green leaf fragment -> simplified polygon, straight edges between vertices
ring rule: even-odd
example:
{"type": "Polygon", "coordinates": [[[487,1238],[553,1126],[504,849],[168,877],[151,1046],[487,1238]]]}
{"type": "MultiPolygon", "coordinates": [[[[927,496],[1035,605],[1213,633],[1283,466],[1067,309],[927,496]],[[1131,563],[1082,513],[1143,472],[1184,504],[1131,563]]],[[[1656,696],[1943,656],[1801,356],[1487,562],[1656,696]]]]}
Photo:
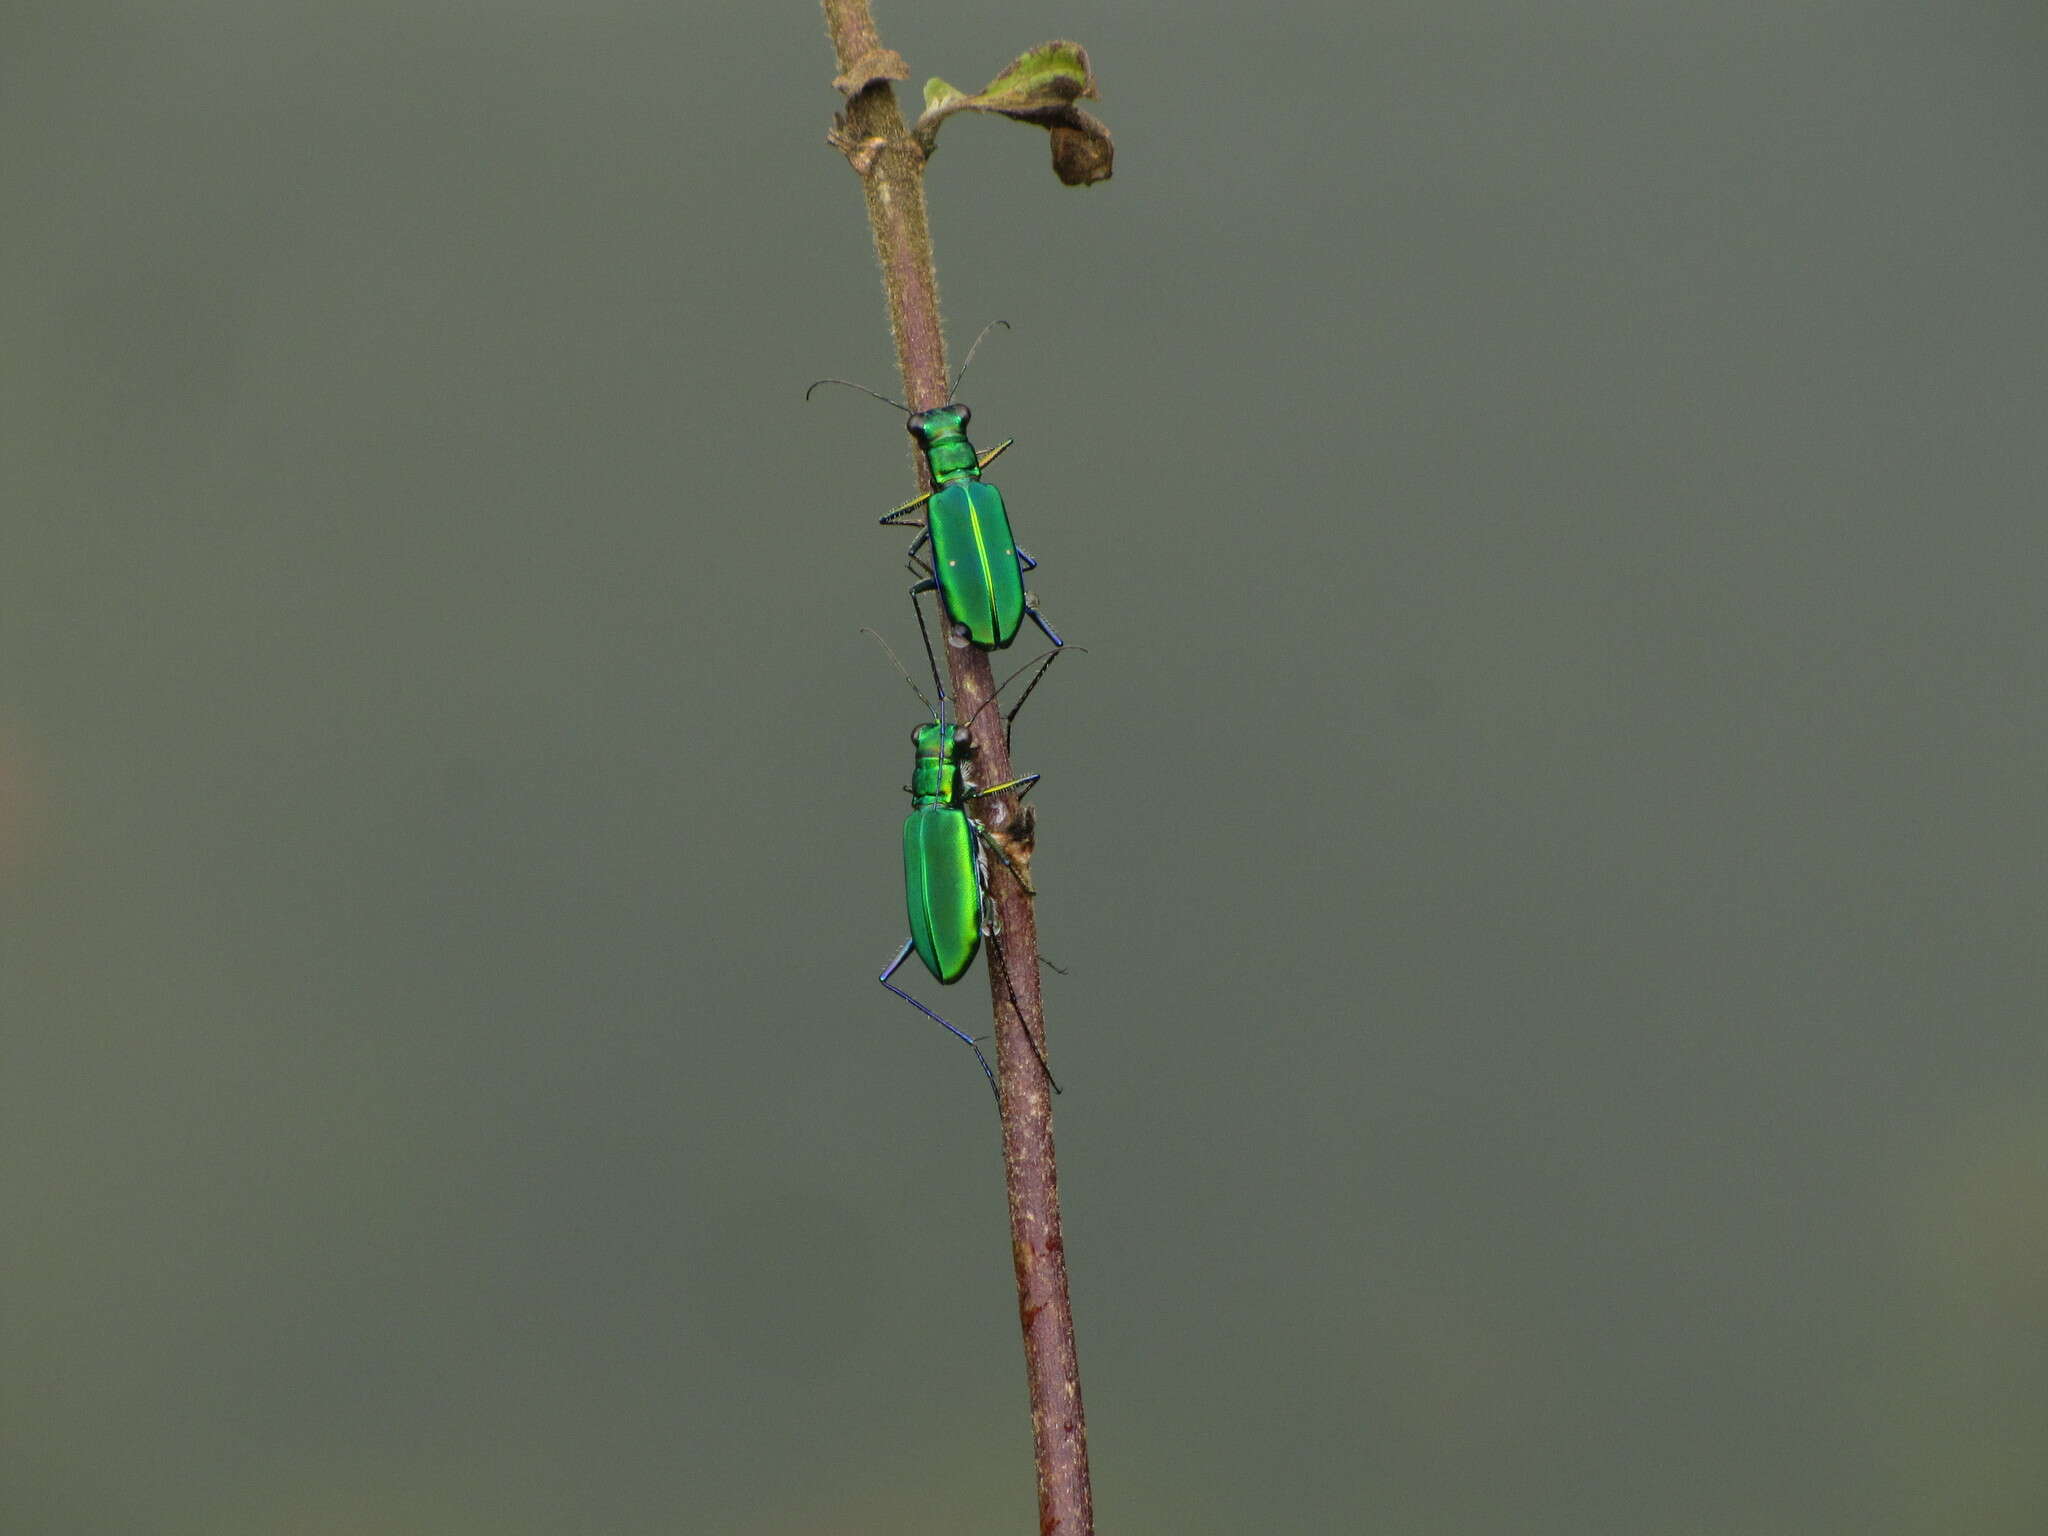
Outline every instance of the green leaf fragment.
{"type": "Polygon", "coordinates": [[[1086,185],[1110,177],[1115,149],[1107,127],[1075,104],[1079,99],[1099,96],[1085,50],[1079,43],[1055,39],[1019,55],[981,93],[969,95],[934,77],[924,87],[925,110],[912,129],[928,154],[935,148],[937,128],[945,119],[962,110],[993,113],[1045,128],[1051,133],[1055,173],[1067,185],[1086,185]]]}
{"type": "Polygon", "coordinates": [[[1003,111],[1097,96],[1085,49],[1073,42],[1053,40],[1021,55],[992,81],[981,95],[991,110],[1003,111]]]}

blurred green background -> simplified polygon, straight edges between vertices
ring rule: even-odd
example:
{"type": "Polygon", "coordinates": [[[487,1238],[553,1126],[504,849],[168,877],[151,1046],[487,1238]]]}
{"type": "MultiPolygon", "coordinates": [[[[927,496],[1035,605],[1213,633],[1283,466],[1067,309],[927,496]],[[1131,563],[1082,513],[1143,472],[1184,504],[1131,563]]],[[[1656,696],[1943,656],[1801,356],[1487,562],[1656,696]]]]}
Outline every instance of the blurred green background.
{"type": "MultiPolygon", "coordinates": [[[[1053,620],[1080,645],[1019,721],[1018,770],[1043,770],[1039,863],[1065,1196],[1103,1531],[2039,1536],[2048,1507],[2048,1044],[2044,1046],[2048,12],[2018,3],[1175,5],[884,5],[912,71],[972,87],[1046,36],[1089,46],[1121,153],[1112,183],[1061,189],[1039,133],[980,118],[950,124],[929,183],[954,342],[1001,316],[967,386],[1053,620]]],[[[872,980],[903,935],[895,848],[915,705],[858,626],[913,644],[888,508],[914,487],[900,418],[818,375],[896,387],[857,183],[826,145],[834,64],[811,5],[73,2],[10,5],[0,36],[0,461],[0,1021],[5,1037],[0,1529],[23,1536],[496,1536],[1028,1531],[1030,1451],[993,1118],[972,1059],[872,980]]],[[[982,1020],[979,972],[944,1001],[982,1020]]]]}

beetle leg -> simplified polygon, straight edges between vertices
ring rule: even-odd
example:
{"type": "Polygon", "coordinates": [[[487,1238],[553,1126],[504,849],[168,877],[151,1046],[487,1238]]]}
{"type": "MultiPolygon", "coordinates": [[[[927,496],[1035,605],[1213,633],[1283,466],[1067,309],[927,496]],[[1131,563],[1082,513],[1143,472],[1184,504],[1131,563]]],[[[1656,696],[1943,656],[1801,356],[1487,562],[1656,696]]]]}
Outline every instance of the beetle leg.
{"type": "Polygon", "coordinates": [[[903,947],[878,979],[885,988],[944,1027],[947,1031],[968,1045],[973,1051],[1000,1105],[1000,1096],[995,1075],[978,1043],[935,1012],[892,983],[890,979],[910,955],[915,941],[907,939],[903,947]]]}
{"type": "Polygon", "coordinates": [[[930,589],[937,584],[928,577],[919,587],[913,587],[910,592],[910,599],[920,632],[921,640],[926,651],[936,691],[942,705],[947,699],[945,685],[938,667],[918,597],[921,589],[930,589]]]}
{"type": "Polygon", "coordinates": [[[1020,802],[1043,774],[1035,773],[1030,775],[985,788],[972,790],[960,795],[962,800],[976,798],[994,794],[1013,788],[1017,789],[1020,802]]]}
{"type": "Polygon", "coordinates": [[[926,492],[898,506],[877,521],[882,525],[905,526],[895,521],[905,514],[916,510],[928,502],[933,492],[926,492]]]}
{"type": "MultiPolygon", "coordinates": [[[[1047,1082],[1057,1095],[1064,1091],[1052,1073],[1040,1043],[1027,1027],[1023,1027],[1023,1032],[1047,1082]]],[[[1026,1017],[1024,1008],[1011,982],[1007,969],[1002,972],[1004,986],[1021,1027],[1026,1017]]],[[[984,907],[990,914],[985,932],[993,938],[1000,938],[1001,928],[994,914],[994,903],[984,901],[984,907]]],[[[999,947],[991,945],[991,966],[1002,965],[999,947]]]]}
{"type": "MultiPolygon", "coordinates": [[[[992,941],[1000,939],[1002,930],[996,904],[987,898],[985,861],[978,845],[976,855],[976,873],[983,895],[982,906],[984,935],[992,941]]],[[[1026,1027],[1023,1032],[1048,1083],[1056,1094],[1064,1092],[1050,1070],[1039,1042],[1026,1027]]],[[[1003,983],[1021,1027],[1025,1018],[1025,1011],[1005,968],[1003,972],[1003,983]]],[[[1000,949],[992,943],[989,963],[993,966],[1001,966],[1000,949]]],[[[1015,869],[990,840],[988,847],[1016,874],[1015,869]]],[[[971,823],[985,840],[989,835],[970,819],[971,823]]],[[[1020,881],[1029,892],[1030,885],[1019,875],[1020,881]]]]}
{"type": "Polygon", "coordinates": [[[1056,648],[1064,646],[1064,640],[1052,630],[1045,620],[1029,594],[1027,594],[1024,610],[1026,614],[1056,648]]]}
{"type": "MultiPolygon", "coordinates": [[[[1003,851],[986,828],[969,818],[970,825],[974,827],[983,844],[1009,871],[1024,891],[1035,899],[1036,891],[1031,882],[1003,851]]],[[[992,914],[995,909],[993,902],[984,902],[984,910],[992,914]]],[[[1004,789],[1011,786],[998,786],[1004,789]]],[[[991,932],[1000,932],[998,928],[991,932]]]]}

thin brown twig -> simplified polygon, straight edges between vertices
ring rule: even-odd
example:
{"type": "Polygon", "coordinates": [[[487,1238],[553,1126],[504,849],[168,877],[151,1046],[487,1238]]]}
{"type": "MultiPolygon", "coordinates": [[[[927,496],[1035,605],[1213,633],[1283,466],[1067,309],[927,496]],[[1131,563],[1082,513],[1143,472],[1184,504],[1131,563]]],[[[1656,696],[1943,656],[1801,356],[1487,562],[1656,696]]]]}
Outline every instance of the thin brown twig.
{"type": "MultiPolygon", "coordinates": [[[[1063,1245],[1049,1086],[1041,1057],[1047,1050],[1032,895],[996,861],[989,882],[997,929],[988,946],[1009,1215],[1035,1445],[1040,1529],[1047,1536],[1092,1536],[1093,1520],[1085,1425],[1063,1245]]],[[[900,58],[882,47],[866,0],[822,0],[848,100],[834,139],[862,179],[905,395],[913,411],[947,403],[948,375],[923,187],[924,154],[908,134],[889,80],[903,77],[900,58]]],[[[1013,777],[1002,709],[980,707],[995,694],[989,653],[970,643],[945,645],[958,719],[972,721],[972,760],[980,783],[1002,783],[1013,777]]],[[[967,804],[1027,880],[1036,818],[1006,792],[967,804]]],[[[921,489],[931,489],[927,468],[919,464],[921,489]]],[[[941,633],[952,633],[941,611],[941,633]]]]}

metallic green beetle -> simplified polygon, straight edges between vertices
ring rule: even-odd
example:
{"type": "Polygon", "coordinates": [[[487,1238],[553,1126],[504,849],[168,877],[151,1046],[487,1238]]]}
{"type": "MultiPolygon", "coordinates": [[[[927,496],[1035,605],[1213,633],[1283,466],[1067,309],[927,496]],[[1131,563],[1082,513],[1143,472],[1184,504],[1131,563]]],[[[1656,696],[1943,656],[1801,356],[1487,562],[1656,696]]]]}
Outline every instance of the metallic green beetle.
{"type": "MultiPolygon", "coordinates": [[[[975,1040],[890,981],[914,950],[940,984],[950,984],[964,974],[976,954],[984,928],[987,869],[982,853],[992,854],[1029,893],[1032,885],[964,808],[965,801],[1016,789],[1020,800],[1041,777],[1037,773],[986,788],[969,788],[961,759],[972,750],[970,725],[956,725],[920,610],[918,621],[939,702],[935,706],[912,681],[894,652],[876,631],[866,631],[880,644],[915,695],[933,712],[932,720],[915,728],[912,806],[902,832],[908,938],[878,978],[882,985],[970,1046],[995,1091],[996,1075],[975,1040]]],[[[1057,649],[1012,673],[981,708],[988,708],[1008,684],[1035,666],[1036,674],[1004,718],[1010,726],[1061,651],[1057,649]]]]}
{"type": "Polygon", "coordinates": [[[912,595],[937,589],[948,613],[975,644],[992,649],[1010,645],[1027,614],[1056,648],[1064,643],[1047,624],[1023,587],[1023,573],[1035,568],[1038,562],[1015,544],[1001,490],[982,479],[982,471],[1015,440],[1006,440],[980,456],[965,433],[972,411],[965,404],[954,402],[912,414],[907,424],[929,467],[934,489],[901,505],[878,520],[885,526],[905,526],[899,520],[923,506],[926,519],[909,552],[913,560],[928,541],[931,547],[930,574],[911,589],[912,595]]]}
{"type": "MultiPolygon", "coordinates": [[[[914,950],[941,984],[955,982],[967,969],[977,952],[983,928],[984,869],[975,839],[989,837],[965,812],[964,801],[1014,789],[1024,793],[1041,777],[1036,774],[981,789],[969,789],[959,758],[969,749],[968,728],[952,724],[943,705],[939,717],[915,728],[911,810],[904,823],[902,839],[909,937],[878,979],[884,987],[943,1026],[973,1050],[993,1089],[997,1080],[975,1040],[890,981],[914,950]]],[[[986,846],[1022,883],[1023,877],[990,840],[986,846]]]]}
{"type": "MultiPolygon", "coordinates": [[[[1015,441],[1007,440],[979,455],[966,435],[971,409],[958,401],[916,412],[890,397],[845,379],[820,379],[806,390],[806,400],[819,385],[832,382],[857,390],[905,412],[909,430],[925,458],[934,489],[896,507],[878,521],[886,526],[916,526],[922,529],[909,551],[913,569],[925,578],[910,590],[913,600],[925,591],[939,590],[946,611],[975,644],[991,649],[1009,646],[1027,614],[1056,649],[1065,643],[1047,624],[1023,586],[1022,576],[1039,563],[1014,542],[1001,491],[981,478],[983,470],[1015,441]],[[904,524],[900,520],[922,507],[926,509],[924,524],[904,524]],[[917,558],[928,541],[932,547],[929,567],[917,558]]],[[[992,328],[1009,326],[1000,319],[983,328],[950,386],[956,392],[981,342],[992,328]]]]}

